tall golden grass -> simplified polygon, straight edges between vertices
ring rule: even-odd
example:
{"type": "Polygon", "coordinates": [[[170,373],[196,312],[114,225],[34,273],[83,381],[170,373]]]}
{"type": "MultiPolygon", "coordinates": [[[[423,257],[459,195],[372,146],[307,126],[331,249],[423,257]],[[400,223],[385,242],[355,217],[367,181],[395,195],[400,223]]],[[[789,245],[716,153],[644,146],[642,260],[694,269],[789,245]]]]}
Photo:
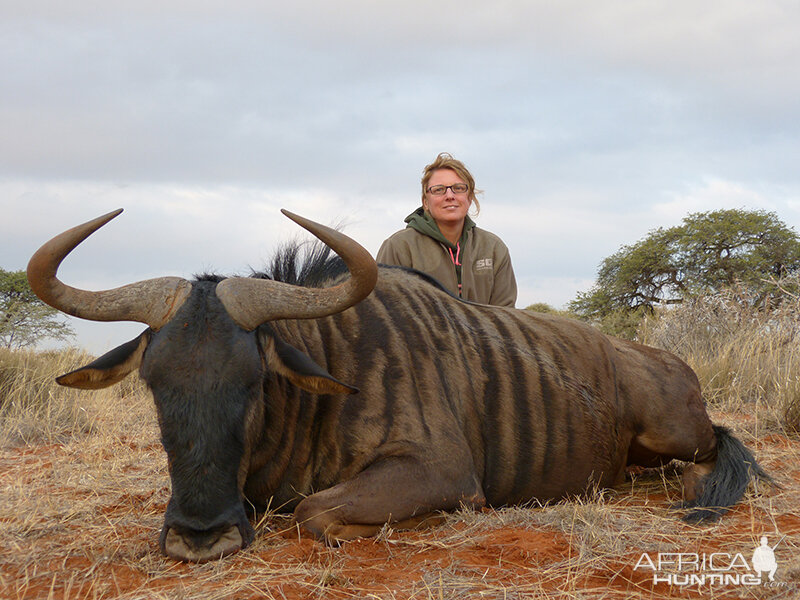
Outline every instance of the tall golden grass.
{"type": "Polygon", "coordinates": [[[659,313],[643,322],[639,330],[639,340],[646,344],[666,349],[683,358],[698,374],[707,403],[722,409],[755,412],[757,417],[765,418],[765,425],[794,434],[800,433],[800,298],[784,293],[780,307],[765,310],[753,292],[743,288],[731,288],[714,295],[697,298],[659,313]]]}
{"type": "MultiPolygon", "coordinates": [[[[91,432],[97,418],[96,402],[87,400],[92,394],[59,386],[55,381],[56,377],[91,361],[92,357],[84,351],[76,349],[42,352],[28,351],[14,351],[0,348],[0,446],[17,443],[56,442],[91,432]]],[[[121,398],[145,394],[145,388],[137,376],[124,380],[121,384],[94,394],[114,398],[121,398]]]]}

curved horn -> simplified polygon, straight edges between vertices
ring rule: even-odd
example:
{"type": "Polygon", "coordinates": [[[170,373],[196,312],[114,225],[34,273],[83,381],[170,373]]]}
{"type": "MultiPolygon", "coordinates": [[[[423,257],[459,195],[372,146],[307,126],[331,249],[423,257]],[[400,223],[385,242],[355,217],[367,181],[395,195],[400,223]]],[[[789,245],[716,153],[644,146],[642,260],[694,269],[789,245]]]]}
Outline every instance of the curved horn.
{"type": "Polygon", "coordinates": [[[123,209],[119,209],[61,233],[43,245],[30,259],[27,269],[28,280],[34,292],[42,301],[63,312],[83,319],[99,321],[132,321],[144,323],[157,330],[166,323],[183,303],[191,291],[191,282],[177,277],[166,277],[142,281],[111,290],[95,292],[80,290],[66,285],[57,279],[57,270],[65,257],[91,234],[121,213],[123,209]]]}
{"type": "Polygon", "coordinates": [[[361,301],[371,293],[377,281],[377,264],[367,250],[350,238],[335,230],[286,211],[282,210],[283,214],[305,228],[330,247],[344,260],[352,276],[347,281],[330,288],[306,288],[275,281],[240,277],[226,279],[217,284],[216,293],[231,317],[243,328],[249,331],[270,320],[283,319],[307,319],[323,317],[343,311],[361,301]]]}

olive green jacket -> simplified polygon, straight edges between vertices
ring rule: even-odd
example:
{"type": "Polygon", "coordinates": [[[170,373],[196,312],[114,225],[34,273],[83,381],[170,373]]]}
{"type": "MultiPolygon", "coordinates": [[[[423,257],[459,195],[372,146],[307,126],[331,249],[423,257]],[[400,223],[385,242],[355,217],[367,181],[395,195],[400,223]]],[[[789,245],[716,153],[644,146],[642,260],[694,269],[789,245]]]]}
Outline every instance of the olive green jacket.
{"type": "Polygon", "coordinates": [[[478,303],[514,307],[517,295],[517,287],[508,249],[498,236],[477,227],[471,219],[467,217],[461,239],[455,247],[443,237],[432,218],[421,207],[406,218],[407,228],[397,232],[384,241],[377,254],[377,262],[384,264],[410,267],[431,275],[455,295],[459,296],[459,274],[460,270],[461,298],[478,303]]]}

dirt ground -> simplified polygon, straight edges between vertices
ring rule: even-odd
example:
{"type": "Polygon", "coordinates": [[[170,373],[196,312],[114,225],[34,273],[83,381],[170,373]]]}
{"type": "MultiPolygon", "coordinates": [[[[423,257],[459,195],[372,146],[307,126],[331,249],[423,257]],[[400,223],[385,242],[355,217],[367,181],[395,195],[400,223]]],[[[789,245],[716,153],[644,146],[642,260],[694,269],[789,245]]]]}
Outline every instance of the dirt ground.
{"type": "Polygon", "coordinates": [[[165,457],[148,404],[136,404],[99,415],[90,434],[61,441],[9,446],[0,450],[0,599],[147,599],[370,598],[375,599],[664,598],[799,598],[800,586],[800,442],[773,431],[760,431],[760,422],[750,415],[713,414],[715,422],[731,426],[783,488],[761,485],[717,524],[700,527],[685,525],[668,505],[680,499],[676,468],[635,472],[624,486],[550,506],[460,512],[449,516],[444,525],[421,531],[396,531],[386,528],[377,538],[352,541],[338,548],[327,547],[298,530],[289,517],[275,514],[253,515],[258,537],[250,548],[219,561],[199,565],[177,563],[159,555],[157,540],[170,490],[165,457]],[[778,567],[773,581],[752,570],[751,557],[765,535],[778,567]],[[694,577],[687,585],[679,577],[694,577]]]}

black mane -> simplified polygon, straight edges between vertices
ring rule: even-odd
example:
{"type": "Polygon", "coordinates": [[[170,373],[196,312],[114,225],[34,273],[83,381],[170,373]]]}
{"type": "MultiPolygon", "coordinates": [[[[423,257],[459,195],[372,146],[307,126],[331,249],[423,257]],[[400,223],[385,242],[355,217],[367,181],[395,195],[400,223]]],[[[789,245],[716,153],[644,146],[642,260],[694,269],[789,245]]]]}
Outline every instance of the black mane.
{"type": "MultiPolygon", "coordinates": [[[[250,277],[261,279],[268,279],[294,285],[306,287],[325,287],[326,282],[333,280],[346,273],[347,268],[343,260],[332,252],[330,248],[320,241],[305,242],[291,241],[278,248],[272,258],[268,260],[264,270],[251,272],[250,277]]],[[[208,281],[217,283],[227,277],[214,273],[195,274],[195,281],[208,281]]]]}

